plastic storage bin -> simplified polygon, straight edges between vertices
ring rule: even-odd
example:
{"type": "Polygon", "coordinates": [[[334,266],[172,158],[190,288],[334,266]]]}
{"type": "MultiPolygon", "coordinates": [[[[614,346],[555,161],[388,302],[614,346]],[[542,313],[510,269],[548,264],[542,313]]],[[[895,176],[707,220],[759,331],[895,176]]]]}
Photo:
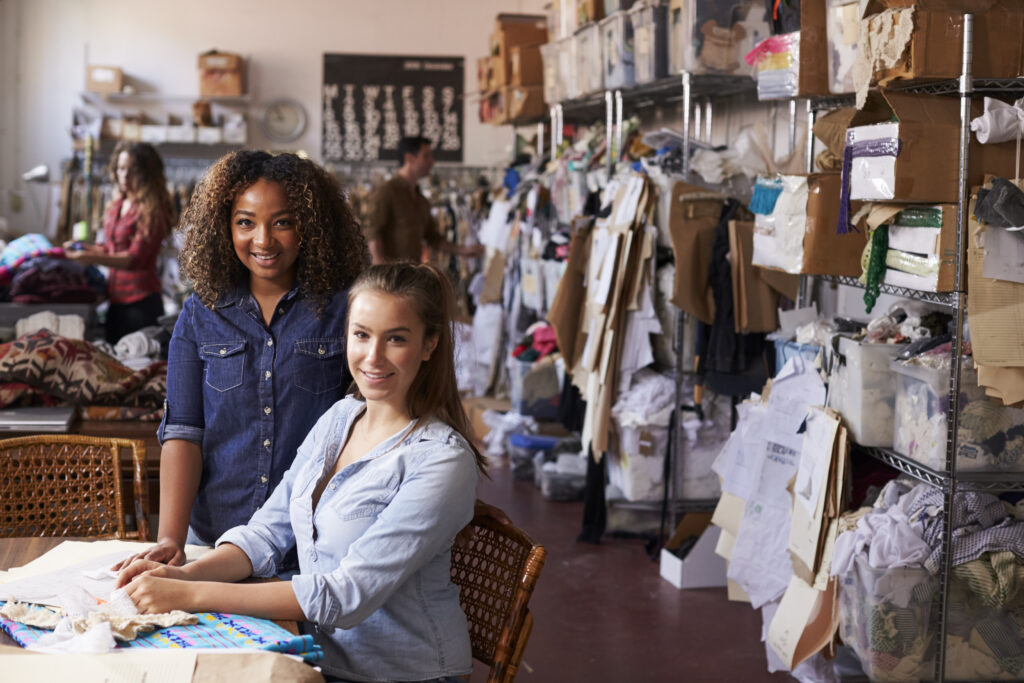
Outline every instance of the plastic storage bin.
{"type": "Polygon", "coordinates": [[[866,675],[873,681],[915,681],[930,677],[935,637],[934,621],[930,619],[933,595],[938,588],[938,580],[922,568],[903,567],[888,569],[871,568],[865,555],[858,555],[854,561],[854,568],[843,577],[839,588],[838,603],[841,639],[857,654],[866,675]],[[905,600],[894,596],[905,596],[905,600]]]}
{"type": "Polygon", "coordinates": [[[746,75],[749,70],[743,58],[756,44],[770,35],[769,14],[764,3],[750,0],[669,0],[668,24],[669,28],[670,71],[675,74],[685,69],[695,74],[708,73],[746,75]]]}
{"type": "Polygon", "coordinates": [[[604,68],[604,88],[609,89],[628,87],[635,84],[635,62],[633,29],[627,12],[620,11],[607,17],[600,22],[602,49],[602,56],[604,68]]]}
{"type": "Polygon", "coordinates": [[[555,41],[540,46],[543,63],[543,85],[545,102],[552,106],[564,100],[564,86],[560,77],[560,63],[561,45],[555,41]]]}
{"type": "Polygon", "coordinates": [[[622,10],[628,10],[633,5],[635,0],[603,0],[603,16],[607,17],[617,11],[622,10]]]}
{"type": "Polygon", "coordinates": [[[609,482],[621,491],[626,501],[653,501],[661,499],[664,485],[664,458],[667,450],[668,436],[668,427],[652,426],[642,428],[632,427],[619,427],[619,453],[607,453],[609,482]]]}
{"type": "Polygon", "coordinates": [[[514,480],[534,480],[534,467],[535,457],[543,452],[552,450],[557,443],[558,438],[527,434],[513,433],[509,435],[509,460],[514,480]]]}
{"type": "Polygon", "coordinates": [[[547,499],[553,501],[574,501],[579,500],[583,497],[585,486],[586,477],[576,474],[559,472],[555,463],[546,463],[541,474],[541,493],[547,499]]]}
{"type": "Polygon", "coordinates": [[[775,371],[777,374],[791,357],[798,356],[813,364],[818,356],[821,347],[814,344],[803,344],[788,340],[777,340],[774,341],[775,353],[775,371]]]}
{"type": "Polygon", "coordinates": [[[576,43],[576,55],[578,87],[581,95],[586,95],[601,90],[603,86],[603,65],[601,49],[600,29],[598,24],[589,24],[578,31],[575,37],[576,43]]]}
{"type": "Polygon", "coordinates": [[[514,357],[509,358],[509,370],[511,378],[511,400],[513,407],[517,412],[544,420],[556,420],[561,392],[561,382],[558,370],[554,362],[543,359],[535,363],[521,361],[514,357]]]}
{"type": "Polygon", "coordinates": [[[827,15],[828,61],[829,85],[830,92],[837,94],[850,93],[855,91],[853,76],[853,66],[858,54],[859,18],[859,4],[857,0],[828,0],[827,15]]]}
{"type": "MultiPolygon", "coordinates": [[[[893,362],[891,366],[895,375],[896,391],[893,447],[899,453],[933,469],[944,471],[946,460],[949,368],[948,357],[938,368],[916,363],[893,362]]],[[[1024,410],[1008,408],[989,399],[978,384],[976,370],[962,366],[960,388],[960,413],[958,438],[957,469],[962,472],[1024,472],[1024,410]]]]}
{"type": "Polygon", "coordinates": [[[635,63],[635,83],[641,84],[650,82],[668,75],[668,34],[667,25],[668,7],[663,4],[644,4],[635,5],[628,13],[633,30],[635,63]]]}
{"type": "Polygon", "coordinates": [[[577,41],[575,36],[571,36],[559,42],[559,77],[562,82],[562,99],[574,99],[583,95],[579,88],[578,63],[576,55],[577,41]]]}
{"type": "Polygon", "coordinates": [[[895,383],[888,365],[905,347],[901,345],[877,344],[866,344],[844,337],[839,337],[837,355],[830,380],[828,404],[841,414],[853,440],[862,446],[879,447],[891,447],[893,443],[893,424],[895,393],[895,383]]]}

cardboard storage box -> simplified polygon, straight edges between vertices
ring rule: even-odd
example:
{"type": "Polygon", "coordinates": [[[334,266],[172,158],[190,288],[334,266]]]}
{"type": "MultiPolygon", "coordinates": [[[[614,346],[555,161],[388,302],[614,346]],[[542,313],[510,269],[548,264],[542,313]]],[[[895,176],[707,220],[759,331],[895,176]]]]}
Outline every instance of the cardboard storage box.
{"type": "Polygon", "coordinates": [[[509,84],[513,86],[538,86],[543,84],[543,63],[539,46],[521,46],[513,46],[510,50],[510,75],[509,84]]]}
{"type": "MultiPolygon", "coordinates": [[[[869,92],[864,107],[854,115],[846,134],[846,145],[877,141],[892,141],[892,154],[880,156],[853,156],[849,177],[842,180],[850,183],[850,199],[932,203],[953,203],[957,202],[960,122],[959,98],[924,95],[882,90],[869,92]]],[[[968,177],[969,185],[981,185],[985,174],[1015,177],[1015,144],[1009,143],[981,145],[972,134],[969,150],[970,167],[968,177]]],[[[982,113],[982,101],[976,100],[972,118],[982,113]]]]}
{"type": "Polygon", "coordinates": [[[199,55],[198,64],[200,75],[200,96],[211,97],[223,97],[240,96],[245,94],[244,71],[244,60],[240,55],[213,51],[199,55]]]}
{"type": "MultiPolygon", "coordinates": [[[[955,280],[956,248],[956,226],[957,206],[952,204],[943,204],[938,207],[942,212],[942,224],[935,239],[935,230],[928,228],[909,228],[901,232],[894,231],[890,224],[890,236],[895,239],[889,244],[890,249],[909,251],[913,249],[927,249],[927,251],[915,252],[927,256],[936,256],[939,260],[938,274],[930,277],[905,273],[890,268],[886,269],[884,283],[926,291],[949,292],[954,290],[955,280]],[[920,243],[930,238],[932,242],[929,246],[920,243]]],[[[966,281],[967,262],[965,257],[961,262],[965,271],[964,280],[966,281]]]]}
{"type": "Polygon", "coordinates": [[[543,116],[547,110],[543,95],[543,86],[538,85],[534,86],[514,87],[508,89],[506,95],[506,105],[508,109],[508,121],[518,121],[543,116]]]}
{"type": "Polygon", "coordinates": [[[1014,78],[1020,76],[1024,67],[1024,4],[1013,0],[966,0],[952,3],[948,0],[869,0],[864,10],[861,35],[868,31],[885,36],[886,55],[900,55],[891,66],[884,65],[881,59],[875,61],[871,82],[884,85],[894,80],[958,78],[961,74],[962,62],[963,11],[974,8],[973,43],[973,74],[975,78],[1014,78]],[[891,9],[912,10],[913,29],[901,51],[891,44],[892,27],[883,11],[891,9]]]}
{"type": "MultiPolygon", "coordinates": [[[[841,177],[840,173],[815,173],[808,176],[807,220],[803,246],[803,261],[801,273],[859,277],[861,273],[861,256],[867,243],[867,230],[853,231],[840,235],[836,233],[839,211],[841,177]]],[[[857,213],[862,202],[851,202],[851,213],[857,213]]]]}
{"type": "Polygon", "coordinates": [[[576,0],[577,12],[577,22],[579,26],[598,21],[604,17],[604,2],[601,0],[576,0]]]}
{"type": "Polygon", "coordinates": [[[512,410],[510,401],[484,396],[482,397],[466,397],[462,399],[463,406],[472,425],[476,438],[481,439],[489,433],[490,429],[484,421],[483,415],[486,410],[492,410],[503,413],[512,410]]]}
{"type": "Polygon", "coordinates": [[[112,93],[120,93],[124,84],[124,75],[120,67],[89,65],[87,69],[86,86],[86,90],[90,92],[105,94],[112,93]]]}
{"type": "Polygon", "coordinates": [[[485,93],[490,90],[492,56],[488,56],[477,59],[477,70],[478,92],[485,93]]]}

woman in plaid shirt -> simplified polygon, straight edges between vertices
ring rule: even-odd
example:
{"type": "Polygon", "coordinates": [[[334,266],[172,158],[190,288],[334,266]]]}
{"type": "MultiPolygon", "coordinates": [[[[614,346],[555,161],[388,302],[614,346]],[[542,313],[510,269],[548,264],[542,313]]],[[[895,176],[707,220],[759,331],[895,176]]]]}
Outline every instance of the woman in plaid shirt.
{"type": "Polygon", "coordinates": [[[171,226],[174,212],[164,173],[164,165],[156,149],[148,143],[120,142],[112,154],[109,172],[117,188],[114,200],[107,209],[103,225],[105,240],[102,245],[69,243],[65,245],[68,257],[81,263],[109,267],[108,295],[110,302],[106,320],[106,340],[113,344],[125,335],[147,326],[155,325],[164,312],[157,260],[161,245],[171,226]]]}

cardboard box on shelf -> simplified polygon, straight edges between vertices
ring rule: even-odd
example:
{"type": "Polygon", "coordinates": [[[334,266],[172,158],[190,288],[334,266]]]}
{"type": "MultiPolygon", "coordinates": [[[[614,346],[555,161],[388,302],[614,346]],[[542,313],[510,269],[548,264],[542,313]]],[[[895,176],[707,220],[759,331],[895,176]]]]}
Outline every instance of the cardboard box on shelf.
{"type": "Polygon", "coordinates": [[[491,67],[492,57],[490,55],[477,59],[477,72],[478,92],[485,93],[490,90],[491,74],[491,67]]]}
{"type": "Polygon", "coordinates": [[[90,92],[105,94],[114,93],[120,93],[124,84],[124,76],[123,72],[119,67],[107,66],[90,65],[87,67],[86,82],[86,90],[90,92]]]}
{"type": "Polygon", "coordinates": [[[510,51],[510,75],[509,84],[513,86],[534,86],[543,84],[544,70],[543,63],[539,46],[520,46],[513,46],[510,51]]]}
{"type": "Polygon", "coordinates": [[[244,70],[244,59],[239,55],[214,50],[200,55],[198,59],[198,65],[200,76],[200,96],[209,97],[224,97],[241,96],[245,94],[244,70]]]}
{"type": "Polygon", "coordinates": [[[884,85],[894,80],[935,79],[951,79],[961,76],[962,60],[963,12],[973,9],[973,75],[977,78],[1016,78],[1024,71],[1024,5],[1014,0],[966,0],[951,3],[947,0],[868,0],[864,9],[861,30],[862,37],[868,32],[884,37],[880,49],[885,51],[885,57],[872,55],[874,64],[871,82],[884,85]],[[903,46],[897,43],[895,27],[900,20],[900,12],[908,12],[912,27],[903,46]],[[895,13],[885,13],[889,9],[900,10],[895,13]],[[898,55],[893,64],[890,55],[898,55]]]}
{"type": "Polygon", "coordinates": [[[577,14],[577,24],[580,26],[598,21],[604,18],[604,2],[601,0],[576,0],[577,14]]]}
{"type": "Polygon", "coordinates": [[[798,91],[798,96],[830,95],[829,87],[827,17],[825,0],[814,2],[803,2],[800,6],[800,33],[798,91]]]}
{"type": "MultiPolygon", "coordinates": [[[[861,273],[861,256],[867,243],[867,230],[851,231],[842,235],[835,233],[838,220],[841,183],[841,175],[837,173],[815,173],[808,176],[807,220],[803,246],[803,262],[801,272],[805,274],[820,274],[858,277],[861,273]]],[[[856,213],[862,202],[851,202],[851,213],[856,213]]]]}
{"type": "Polygon", "coordinates": [[[508,109],[508,121],[516,121],[532,119],[544,115],[547,110],[543,95],[543,86],[538,85],[534,86],[528,86],[507,88],[506,101],[508,109]]]}
{"type": "Polygon", "coordinates": [[[530,44],[541,44],[547,42],[547,17],[542,15],[501,13],[497,15],[495,23],[495,32],[505,34],[509,45],[530,44]]]}
{"type": "MultiPolygon", "coordinates": [[[[860,156],[854,152],[848,179],[851,199],[930,203],[953,203],[957,201],[960,127],[959,99],[955,98],[882,90],[869,92],[864,107],[853,116],[846,134],[846,145],[873,142],[877,146],[889,143],[893,153],[881,156],[860,156]]],[[[970,166],[967,180],[972,186],[982,184],[985,174],[1015,177],[1015,146],[1012,142],[981,145],[972,135],[969,150],[970,166]]],[[[973,102],[972,118],[981,114],[982,101],[973,102]]]]}
{"type": "Polygon", "coordinates": [[[509,60],[502,56],[491,56],[491,61],[489,75],[489,91],[493,93],[508,86],[511,67],[509,60]]]}

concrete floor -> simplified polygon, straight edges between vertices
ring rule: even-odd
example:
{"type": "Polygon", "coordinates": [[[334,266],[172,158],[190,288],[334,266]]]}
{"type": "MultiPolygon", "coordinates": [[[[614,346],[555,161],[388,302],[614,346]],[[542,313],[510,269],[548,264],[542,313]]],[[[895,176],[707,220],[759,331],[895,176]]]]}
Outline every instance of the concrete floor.
{"type": "MultiPolygon", "coordinates": [[[[582,503],[556,503],[545,500],[533,483],[513,480],[508,467],[492,467],[491,478],[480,485],[479,498],[504,509],[515,523],[548,549],[548,558],[529,606],[536,622],[516,681],[611,683],[734,681],[793,681],[787,674],[769,674],[760,637],[761,617],[747,604],[727,601],[725,588],[679,591],[659,576],[659,566],[646,557],[643,540],[605,537],[599,545],[576,542],[582,524],[582,503]]],[[[479,663],[472,679],[474,683],[486,681],[486,670],[479,663]]]]}

